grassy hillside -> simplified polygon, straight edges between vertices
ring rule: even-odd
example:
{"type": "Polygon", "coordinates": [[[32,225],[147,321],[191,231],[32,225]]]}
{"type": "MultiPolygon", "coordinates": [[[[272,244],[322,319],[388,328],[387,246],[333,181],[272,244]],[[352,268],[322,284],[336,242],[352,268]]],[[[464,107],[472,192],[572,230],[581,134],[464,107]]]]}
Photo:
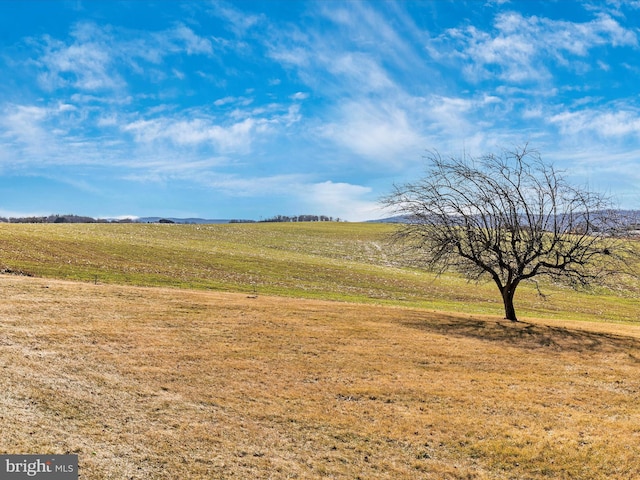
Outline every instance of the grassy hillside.
{"type": "Polygon", "coordinates": [[[530,286],[520,289],[517,300],[523,322],[516,324],[501,320],[502,309],[493,285],[472,285],[455,276],[440,277],[400,266],[384,242],[391,226],[358,224],[158,225],[0,225],[0,269],[16,275],[0,275],[0,453],[77,453],[82,478],[95,479],[371,479],[586,480],[604,478],[618,480],[640,477],[640,382],[637,374],[640,355],[637,285],[584,295],[546,284],[547,300],[542,300],[530,286]]]}
{"type": "MultiPolygon", "coordinates": [[[[502,305],[494,284],[473,284],[453,275],[438,277],[422,271],[400,267],[386,242],[393,225],[340,223],[311,223],[281,224],[260,224],[184,225],[134,224],[0,224],[0,269],[44,277],[114,284],[190,288],[399,305],[475,313],[502,314],[502,305]]],[[[521,286],[515,298],[519,316],[535,316],[633,322],[638,321],[638,285],[629,285],[615,293],[601,290],[579,295],[570,290],[543,284],[544,300],[530,284],[521,286]]]]}

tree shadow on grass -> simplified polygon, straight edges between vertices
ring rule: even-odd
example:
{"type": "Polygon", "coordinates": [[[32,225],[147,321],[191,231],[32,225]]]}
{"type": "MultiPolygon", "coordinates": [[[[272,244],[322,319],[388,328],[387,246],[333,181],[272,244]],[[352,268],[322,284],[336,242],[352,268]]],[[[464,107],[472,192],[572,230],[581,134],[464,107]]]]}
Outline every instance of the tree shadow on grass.
{"type": "Polygon", "coordinates": [[[406,326],[442,335],[472,338],[519,348],[529,349],[548,348],[565,351],[610,353],[617,352],[626,352],[631,355],[630,350],[637,350],[640,356],[640,339],[633,337],[603,332],[596,332],[569,327],[537,324],[529,323],[525,321],[513,322],[506,320],[497,320],[442,314],[426,317],[417,312],[404,318],[402,323],[406,326]]]}

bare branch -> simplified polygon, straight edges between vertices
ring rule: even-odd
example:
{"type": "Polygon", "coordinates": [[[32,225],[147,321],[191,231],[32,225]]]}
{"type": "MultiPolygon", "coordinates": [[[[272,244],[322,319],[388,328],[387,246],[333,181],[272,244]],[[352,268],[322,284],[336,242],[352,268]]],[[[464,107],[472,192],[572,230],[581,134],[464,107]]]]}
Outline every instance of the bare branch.
{"type": "Polygon", "coordinates": [[[544,275],[573,286],[588,286],[619,269],[625,255],[616,234],[621,231],[622,218],[616,214],[610,199],[603,195],[570,185],[554,167],[542,161],[539,154],[525,146],[511,151],[504,151],[499,155],[486,155],[478,159],[453,157],[445,158],[436,152],[431,152],[427,158],[430,167],[426,176],[415,183],[398,186],[381,203],[407,219],[395,234],[395,240],[409,247],[422,264],[438,272],[455,270],[476,281],[486,276],[494,281],[502,293],[507,317],[516,321],[512,295],[521,281],[544,275]]]}

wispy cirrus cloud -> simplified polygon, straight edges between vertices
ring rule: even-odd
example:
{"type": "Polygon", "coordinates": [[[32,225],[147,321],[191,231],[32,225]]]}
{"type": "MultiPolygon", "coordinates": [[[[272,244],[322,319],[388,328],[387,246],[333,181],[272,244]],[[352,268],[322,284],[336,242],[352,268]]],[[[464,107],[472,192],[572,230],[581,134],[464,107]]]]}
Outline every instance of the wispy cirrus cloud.
{"type": "Polygon", "coordinates": [[[42,40],[42,55],[36,62],[43,70],[39,77],[40,83],[45,89],[52,90],[59,88],[71,87],[83,90],[91,90],[114,89],[124,86],[125,82],[115,67],[115,59],[112,53],[112,37],[102,29],[90,24],[84,23],[76,26],[72,34],[74,41],[69,43],[46,36],[42,40]]]}
{"type": "MultiPolygon", "coordinates": [[[[213,103],[223,109],[215,114],[207,107],[172,113],[159,110],[157,114],[152,112],[147,115],[139,115],[135,119],[117,122],[118,128],[123,132],[130,134],[138,145],[166,150],[167,148],[178,150],[184,147],[198,148],[216,155],[225,155],[229,154],[246,155],[250,153],[255,142],[282,135],[284,130],[288,129],[301,120],[297,98],[288,104],[274,103],[259,107],[250,108],[253,101],[250,97],[226,97],[213,103]]],[[[197,154],[192,151],[190,155],[197,154]]]]}
{"type": "Polygon", "coordinates": [[[380,102],[362,99],[355,99],[344,103],[337,107],[335,114],[335,120],[322,125],[318,131],[322,136],[349,150],[361,158],[382,163],[397,168],[403,164],[408,156],[412,156],[410,152],[417,152],[421,150],[424,144],[424,139],[421,134],[412,123],[412,119],[407,110],[392,102],[380,102]]]}
{"type": "Polygon", "coordinates": [[[515,83],[544,81],[552,77],[549,61],[568,69],[592,69],[598,66],[587,63],[593,61],[586,56],[596,47],[607,45],[613,47],[627,46],[638,47],[638,31],[624,27],[614,18],[606,13],[600,13],[591,21],[579,23],[534,16],[525,16],[518,12],[509,11],[496,14],[492,30],[485,31],[473,25],[452,28],[428,42],[428,51],[433,58],[446,63],[459,61],[464,62],[464,71],[469,80],[478,81],[490,78],[497,74],[502,80],[515,83]]]}
{"type": "MultiPolygon", "coordinates": [[[[269,56],[289,70],[293,71],[323,105],[322,111],[314,111],[315,119],[308,135],[323,145],[327,140],[338,148],[346,148],[362,163],[369,162],[400,166],[407,157],[416,158],[424,142],[419,130],[421,122],[411,100],[412,95],[404,89],[401,79],[425,70],[421,67],[419,47],[397,30],[410,20],[405,16],[395,16],[396,26],[379,10],[364,2],[349,2],[334,8],[322,2],[308,12],[308,24],[283,26],[278,30],[271,30],[271,36],[267,43],[269,56]]],[[[416,31],[415,24],[410,29],[416,31]]]]}
{"type": "Polygon", "coordinates": [[[210,39],[199,36],[191,29],[183,24],[180,24],[173,29],[157,36],[161,38],[163,35],[166,39],[166,42],[160,42],[166,44],[177,53],[183,51],[188,55],[204,55],[209,56],[213,54],[213,45],[210,39]]]}
{"type": "Polygon", "coordinates": [[[233,3],[220,0],[215,0],[211,2],[210,11],[211,14],[226,21],[231,31],[237,36],[243,36],[251,29],[262,23],[266,20],[264,15],[258,14],[250,14],[235,7],[233,3]]]}
{"type": "Polygon", "coordinates": [[[416,76],[425,71],[421,50],[422,35],[410,18],[398,9],[380,10],[365,2],[349,2],[336,5],[324,3],[313,4],[315,8],[307,11],[307,21],[304,25],[296,24],[281,25],[271,30],[271,36],[267,41],[267,52],[271,58],[294,70],[305,83],[326,94],[350,95],[354,96],[385,93],[390,89],[398,88],[400,78],[411,72],[416,76]],[[404,27],[415,35],[407,37],[404,27]]]}
{"type": "Polygon", "coordinates": [[[0,109],[0,140],[4,152],[0,159],[1,164],[13,171],[38,171],[55,166],[86,166],[115,161],[122,154],[123,142],[102,131],[96,136],[93,112],[83,106],[78,106],[71,103],[57,102],[46,106],[33,105],[7,104],[0,109]]]}
{"type": "Polygon", "coordinates": [[[117,90],[127,86],[123,69],[134,74],[145,75],[145,65],[160,65],[167,56],[183,54],[212,56],[214,51],[211,39],[199,36],[190,28],[182,24],[167,30],[155,32],[145,32],[126,29],[84,21],[76,24],[71,31],[69,41],[59,40],[46,35],[39,39],[31,39],[40,47],[41,55],[34,61],[42,70],[39,76],[40,83],[45,89],[72,88],[84,91],[117,90]]]}
{"type": "Polygon", "coordinates": [[[140,143],[169,142],[177,146],[183,145],[192,146],[203,144],[210,144],[220,153],[238,152],[245,153],[250,151],[253,134],[264,130],[264,122],[249,118],[226,126],[217,125],[211,119],[201,118],[176,120],[168,118],[157,118],[150,120],[137,120],[122,126],[122,130],[133,134],[136,141],[140,143]]]}
{"type": "Polygon", "coordinates": [[[610,139],[621,139],[628,136],[640,138],[640,110],[627,105],[621,108],[613,106],[597,109],[590,108],[573,111],[563,111],[548,118],[550,123],[557,126],[562,134],[568,136],[585,136],[589,138],[610,139]]]}

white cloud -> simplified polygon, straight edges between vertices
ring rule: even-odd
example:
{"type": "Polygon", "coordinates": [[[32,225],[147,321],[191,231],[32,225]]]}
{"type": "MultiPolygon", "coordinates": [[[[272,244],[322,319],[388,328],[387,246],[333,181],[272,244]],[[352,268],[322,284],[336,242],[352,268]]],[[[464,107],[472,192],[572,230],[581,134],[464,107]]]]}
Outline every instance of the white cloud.
{"type": "Polygon", "coordinates": [[[574,136],[581,135],[587,135],[591,138],[595,137],[602,138],[618,138],[632,136],[640,139],[640,112],[635,110],[605,110],[586,109],[572,112],[566,111],[552,116],[548,121],[557,126],[562,134],[574,136]]]}
{"type": "Polygon", "coordinates": [[[168,141],[176,145],[196,145],[204,143],[213,144],[220,153],[231,152],[241,152],[245,153],[250,150],[253,134],[259,127],[260,123],[250,118],[227,126],[215,125],[210,119],[200,118],[188,120],[175,120],[168,118],[159,118],[159,119],[135,121],[121,127],[124,131],[133,133],[137,142],[150,143],[161,141],[168,141]]]}
{"type": "Polygon", "coordinates": [[[394,82],[390,79],[388,73],[379,63],[379,61],[373,58],[368,54],[349,52],[325,59],[328,72],[337,77],[343,77],[342,82],[348,85],[352,85],[359,94],[363,94],[382,91],[391,88],[395,86],[394,82]]]}
{"type": "Polygon", "coordinates": [[[39,63],[46,69],[39,77],[41,84],[49,90],[71,86],[83,90],[90,90],[113,89],[123,86],[124,82],[118,73],[113,69],[112,58],[109,53],[110,47],[104,43],[103,39],[89,42],[67,45],[57,40],[47,39],[44,55],[39,59],[39,63]],[[70,73],[73,78],[69,78],[70,73]]]}
{"type": "Polygon", "coordinates": [[[50,139],[51,134],[44,124],[50,113],[46,108],[27,105],[7,105],[0,114],[0,137],[5,150],[14,154],[3,155],[0,161],[9,165],[21,164],[26,161],[25,156],[16,153],[24,152],[28,158],[38,157],[49,151],[52,147],[50,139]]]}
{"type": "Polygon", "coordinates": [[[325,182],[317,183],[307,186],[307,193],[304,194],[303,200],[309,209],[320,214],[328,214],[332,216],[351,221],[362,221],[380,218],[383,214],[377,201],[372,201],[366,198],[372,193],[372,188],[345,183],[338,183],[327,181],[325,182]]]}
{"type": "Polygon", "coordinates": [[[214,101],[214,105],[219,107],[231,104],[236,105],[243,106],[247,106],[253,103],[253,99],[248,97],[242,97],[226,96],[228,97],[221,98],[214,101]]]}
{"type": "Polygon", "coordinates": [[[414,127],[407,111],[392,103],[369,100],[351,101],[346,102],[339,106],[336,116],[336,121],[327,124],[320,128],[320,134],[338,144],[346,147],[366,161],[373,161],[399,165],[407,159],[402,157],[410,151],[419,152],[424,146],[424,140],[414,127]]]}
{"type": "Polygon", "coordinates": [[[290,46],[286,47],[279,45],[272,47],[269,53],[270,57],[288,66],[305,67],[311,65],[311,52],[306,47],[300,46],[290,46]]]}
{"type": "MultiPolygon", "coordinates": [[[[190,27],[180,24],[172,29],[154,32],[145,32],[98,25],[92,22],[79,22],[72,28],[68,42],[45,36],[40,40],[41,54],[35,63],[42,68],[39,78],[41,85],[48,90],[71,87],[84,91],[117,90],[127,87],[123,74],[126,70],[138,75],[157,75],[157,69],[146,69],[147,64],[160,65],[167,56],[179,54],[211,56],[214,52],[212,40],[198,36],[190,27]]],[[[178,78],[185,78],[183,72],[173,68],[173,74],[178,78]]]]}
{"type": "Polygon", "coordinates": [[[404,70],[415,70],[422,61],[421,55],[412,44],[411,39],[417,39],[419,43],[423,40],[423,34],[413,21],[401,8],[397,8],[393,3],[389,4],[389,10],[382,11],[376,8],[374,4],[366,2],[346,2],[339,8],[332,4],[324,2],[319,4],[322,15],[331,20],[337,26],[337,31],[330,35],[334,37],[333,50],[342,48],[346,45],[351,53],[366,52],[379,63],[386,62],[400,67],[404,70]]]}
{"type": "Polygon", "coordinates": [[[248,31],[261,23],[265,18],[261,15],[248,14],[236,8],[231,3],[217,0],[212,2],[212,13],[228,22],[228,23],[237,36],[243,36],[248,31]]]}
{"type": "Polygon", "coordinates": [[[209,55],[213,54],[213,48],[212,43],[209,39],[203,38],[197,35],[189,28],[184,25],[180,25],[173,30],[169,32],[169,35],[173,36],[176,44],[180,45],[181,49],[185,51],[188,55],[194,55],[198,54],[209,55]]]}
{"type": "Polygon", "coordinates": [[[288,25],[284,28],[273,29],[273,33],[268,43],[268,56],[288,69],[294,69],[302,81],[314,91],[314,97],[334,98],[341,96],[359,97],[370,95],[385,95],[397,90],[399,85],[411,77],[417,78],[430,70],[425,65],[423,52],[419,46],[425,36],[403,9],[391,4],[384,4],[384,12],[367,2],[348,2],[335,5],[319,2],[307,17],[308,23],[288,25]]]}
{"type": "Polygon", "coordinates": [[[198,157],[205,153],[216,155],[246,155],[252,152],[255,143],[259,141],[267,141],[289,131],[292,126],[301,120],[299,104],[269,104],[259,108],[247,109],[240,108],[253,102],[250,98],[238,97],[224,97],[215,102],[216,107],[237,106],[228,111],[224,111],[218,116],[211,115],[206,107],[175,113],[163,108],[158,108],[156,112],[150,111],[142,118],[124,120],[111,116],[102,117],[100,121],[103,126],[115,126],[132,136],[139,154],[143,154],[147,157],[169,153],[175,158],[198,157]]]}
{"type": "MultiPolygon", "coordinates": [[[[594,48],[602,45],[638,47],[638,32],[624,28],[617,20],[606,14],[600,12],[592,21],[581,23],[557,20],[534,16],[526,17],[516,12],[503,12],[496,16],[492,31],[483,31],[474,26],[457,29],[451,29],[439,37],[432,40],[427,47],[433,58],[446,62],[458,60],[465,62],[464,70],[468,78],[475,80],[490,78],[496,74],[494,68],[499,67],[498,78],[516,83],[550,79],[549,60],[572,70],[593,68],[586,63],[589,52],[594,48]],[[577,62],[575,57],[584,58],[582,62],[577,62]]],[[[596,59],[594,67],[599,66],[596,59]]]]}

